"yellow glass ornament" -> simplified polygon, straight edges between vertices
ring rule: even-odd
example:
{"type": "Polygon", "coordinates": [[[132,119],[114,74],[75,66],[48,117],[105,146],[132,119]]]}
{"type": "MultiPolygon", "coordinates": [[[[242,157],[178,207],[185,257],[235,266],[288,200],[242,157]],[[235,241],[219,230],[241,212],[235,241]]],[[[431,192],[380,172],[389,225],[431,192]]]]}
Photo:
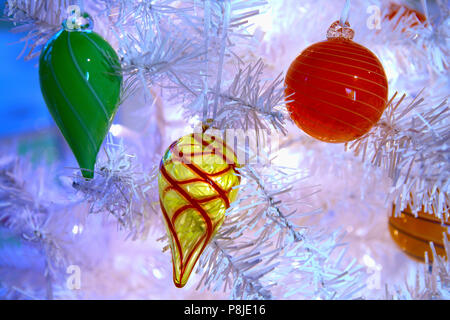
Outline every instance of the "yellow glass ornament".
{"type": "Polygon", "coordinates": [[[158,179],[160,203],[172,253],[173,273],[173,279],[175,286],[181,288],[186,284],[193,269],[201,254],[214,236],[224,220],[226,210],[236,198],[238,191],[237,187],[240,183],[240,177],[237,170],[239,166],[236,155],[220,138],[200,133],[194,133],[183,137],[173,143],[167,150],[161,161],[158,179]]]}

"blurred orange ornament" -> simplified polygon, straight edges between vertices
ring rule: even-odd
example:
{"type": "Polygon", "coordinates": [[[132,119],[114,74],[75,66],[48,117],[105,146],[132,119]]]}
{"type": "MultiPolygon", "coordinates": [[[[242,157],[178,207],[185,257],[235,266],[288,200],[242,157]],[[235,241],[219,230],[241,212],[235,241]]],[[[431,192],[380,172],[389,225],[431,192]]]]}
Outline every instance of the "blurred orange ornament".
{"type": "Polygon", "coordinates": [[[367,133],[379,120],[387,105],[388,95],[388,82],[382,65],[376,56],[368,49],[352,41],[354,33],[347,21],[343,28],[337,20],[331,26],[327,33],[328,40],[314,44],[307,48],[294,60],[287,73],[285,82],[286,86],[285,92],[288,102],[287,106],[291,117],[298,127],[313,137],[326,142],[338,143],[351,141],[367,133]]]}
{"type": "MultiPolygon", "coordinates": [[[[398,27],[399,23],[408,20],[412,21],[406,27],[413,28],[421,24],[426,22],[426,16],[418,11],[410,8],[405,5],[401,5],[394,3],[390,3],[387,13],[384,18],[390,21],[394,19],[398,19],[394,26],[394,31],[398,27]],[[397,18],[397,15],[401,16],[397,18]]],[[[404,28],[403,27],[402,32],[404,32],[408,29],[404,28]]]]}
{"type": "Polygon", "coordinates": [[[448,218],[443,222],[432,213],[428,213],[423,210],[419,212],[417,217],[413,214],[409,205],[401,213],[399,217],[394,217],[395,207],[394,204],[392,214],[389,219],[389,229],[392,237],[397,244],[403,251],[412,257],[423,262],[425,261],[425,251],[428,255],[429,261],[433,261],[433,255],[431,250],[430,243],[432,241],[438,255],[447,258],[443,241],[444,233],[449,237],[449,228],[450,226],[448,218]]]}

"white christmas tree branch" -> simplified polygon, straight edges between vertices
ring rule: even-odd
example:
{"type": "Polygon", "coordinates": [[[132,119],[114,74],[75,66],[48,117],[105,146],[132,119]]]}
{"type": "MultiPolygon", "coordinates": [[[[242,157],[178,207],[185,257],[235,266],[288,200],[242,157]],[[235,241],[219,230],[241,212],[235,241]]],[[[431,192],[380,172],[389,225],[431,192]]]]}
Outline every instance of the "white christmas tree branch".
{"type": "Polygon", "coordinates": [[[0,226],[5,227],[28,243],[37,247],[43,254],[45,261],[44,273],[47,284],[46,298],[53,299],[53,279],[58,273],[58,269],[67,265],[71,257],[66,245],[72,241],[66,237],[71,231],[73,217],[63,220],[59,216],[66,213],[58,210],[57,206],[51,204],[44,190],[44,171],[37,175],[32,168],[16,160],[2,159],[0,165],[0,226]]]}
{"type": "Polygon", "coordinates": [[[370,30],[363,37],[367,43],[371,43],[375,51],[385,64],[395,63],[398,74],[422,74],[431,71],[438,73],[445,73],[449,65],[448,57],[449,53],[448,44],[450,32],[450,27],[449,23],[450,15],[449,3],[448,0],[438,0],[439,16],[434,16],[428,15],[427,1],[422,1],[423,8],[417,8],[426,14],[426,21],[420,21],[415,13],[409,10],[407,6],[398,6],[395,12],[388,4],[382,11],[377,32],[370,30]]]}
{"type": "Polygon", "coordinates": [[[54,34],[61,28],[61,24],[63,20],[67,15],[66,11],[71,1],[65,0],[8,0],[5,7],[4,15],[17,26],[12,29],[12,32],[19,33],[26,32],[26,35],[20,40],[26,43],[20,56],[25,55],[25,60],[29,60],[39,56],[41,49],[50,38],[54,34]]]}
{"type": "Polygon", "coordinates": [[[144,173],[141,166],[136,163],[135,156],[127,154],[122,141],[118,144],[114,143],[111,135],[108,135],[108,140],[105,150],[106,159],[101,159],[97,162],[94,179],[86,180],[81,175],[77,175],[73,183],[74,188],[81,192],[88,203],[90,203],[90,213],[94,214],[106,212],[115,217],[122,228],[126,230],[133,239],[146,236],[152,224],[152,219],[158,209],[155,205],[156,201],[152,197],[150,190],[155,190],[155,184],[157,173],[156,167],[148,174],[144,173]]]}
{"type": "Polygon", "coordinates": [[[378,124],[367,134],[354,142],[347,144],[348,149],[361,156],[363,160],[368,159],[373,165],[384,168],[393,182],[390,199],[396,204],[396,214],[410,204],[414,213],[423,208],[430,213],[434,211],[437,217],[445,220],[448,216],[448,201],[450,162],[450,150],[448,144],[450,133],[448,125],[450,110],[446,99],[435,107],[430,108],[424,104],[424,99],[418,96],[408,103],[405,95],[396,101],[394,95],[378,124]]]}
{"type": "Polygon", "coordinates": [[[366,275],[362,267],[356,263],[356,259],[349,260],[346,256],[348,247],[341,241],[345,235],[339,229],[334,231],[311,228],[305,236],[305,240],[291,247],[286,255],[287,257],[282,265],[275,272],[274,278],[279,279],[280,285],[286,284],[290,289],[282,293],[284,298],[288,298],[293,296],[305,299],[350,299],[359,298],[360,293],[366,284],[366,275]]]}
{"type": "MultiPolygon", "coordinates": [[[[431,263],[427,260],[425,264],[420,266],[420,267],[415,274],[415,280],[413,284],[406,280],[403,286],[392,286],[387,285],[385,294],[386,299],[393,300],[446,300],[450,299],[450,261],[445,257],[437,255],[433,242],[430,242],[430,246],[433,254],[433,262],[431,263]]],[[[447,258],[450,252],[450,245],[447,234],[443,234],[445,253],[446,251],[447,258]]]]}
{"type": "Polygon", "coordinates": [[[222,285],[224,289],[232,289],[232,299],[271,299],[272,295],[268,287],[261,284],[260,278],[275,268],[276,264],[270,264],[267,268],[267,263],[264,258],[267,252],[261,252],[262,248],[258,248],[258,251],[251,251],[240,254],[239,251],[246,248],[249,244],[244,244],[239,246],[234,243],[230,243],[228,239],[215,239],[204,254],[200,263],[198,270],[204,269],[202,278],[197,287],[197,289],[203,286],[209,289],[218,290],[222,285]],[[261,271],[261,266],[264,261],[265,268],[261,271]]]}
{"type": "MultiPolygon", "coordinates": [[[[298,286],[294,293],[307,297],[330,297],[332,292],[335,297],[350,297],[360,291],[362,275],[359,267],[352,262],[344,268],[339,266],[341,258],[332,266],[331,253],[339,246],[337,236],[329,239],[329,235],[310,228],[297,226],[291,219],[302,216],[296,210],[292,210],[289,206],[298,206],[300,202],[315,192],[314,188],[293,188],[294,185],[301,185],[304,178],[304,172],[296,172],[294,169],[247,165],[239,170],[245,181],[240,188],[241,196],[231,207],[224,223],[217,235],[200,260],[197,272],[203,273],[199,286],[215,290],[232,289],[233,298],[248,299],[263,299],[288,296],[292,293],[266,278],[276,279],[280,282],[287,281],[289,275],[296,274],[306,283],[318,282],[316,286],[298,286]],[[264,172],[270,168],[271,174],[264,172]],[[304,196],[297,196],[300,191],[304,196]],[[284,213],[293,211],[289,214],[284,213]]],[[[315,211],[302,213],[305,216],[316,213],[315,211]]]]}
{"type": "Polygon", "coordinates": [[[283,81],[281,74],[270,83],[262,79],[263,75],[264,64],[261,59],[254,64],[250,64],[244,69],[239,70],[227,90],[218,95],[220,104],[212,126],[222,129],[226,129],[230,128],[247,130],[252,129],[257,131],[264,130],[270,132],[270,126],[275,130],[284,134],[286,133],[285,124],[287,113],[284,108],[285,100],[283,81]]]}

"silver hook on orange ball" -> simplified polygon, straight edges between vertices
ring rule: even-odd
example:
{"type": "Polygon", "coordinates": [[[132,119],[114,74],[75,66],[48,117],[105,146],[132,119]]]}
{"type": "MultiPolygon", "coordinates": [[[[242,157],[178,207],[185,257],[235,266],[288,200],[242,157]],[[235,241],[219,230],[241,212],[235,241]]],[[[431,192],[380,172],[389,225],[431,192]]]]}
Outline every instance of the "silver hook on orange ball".
{"type": "Polygon", "coordinates": [[[65,30],[70,31],[78,31],[93,30],[94,26],[94,23],[92,18],[88,13],[84,12],[81,13],[79,7],[77,6],[73,6],[73,8],[69,10],[69,17],[65,20],[64,20],[62,24],[65,30]]]}

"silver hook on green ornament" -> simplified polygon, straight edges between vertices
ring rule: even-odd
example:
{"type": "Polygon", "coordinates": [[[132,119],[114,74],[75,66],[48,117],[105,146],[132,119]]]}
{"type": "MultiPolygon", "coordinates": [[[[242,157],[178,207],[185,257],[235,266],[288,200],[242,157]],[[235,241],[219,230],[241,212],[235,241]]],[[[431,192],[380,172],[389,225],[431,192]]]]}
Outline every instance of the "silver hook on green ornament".
{"type": "Polygon", "coordinates": [[[92,17],[87,13],[86,12],[80,13],[79,8],[78,6],[73,6],[74,7],[73,9],[69,11],[69,17],[65,20],[64,20],[62,24],[65,30],[69,31],[92,30],[93,30],[94,26],[94,23],[92,17]]]}

